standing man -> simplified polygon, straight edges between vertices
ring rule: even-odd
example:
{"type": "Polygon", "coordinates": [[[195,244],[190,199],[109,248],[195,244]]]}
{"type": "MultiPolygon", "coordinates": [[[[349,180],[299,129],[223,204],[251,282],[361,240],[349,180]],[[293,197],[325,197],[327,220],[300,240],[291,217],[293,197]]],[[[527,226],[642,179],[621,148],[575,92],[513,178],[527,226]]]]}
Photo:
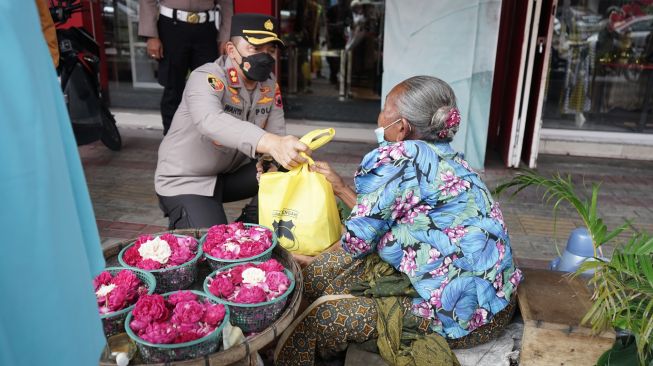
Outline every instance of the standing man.
{"type": "MultiPolygon", "coordinates": [[[[232,17],[231,38],[226,44],[226,54],[215,61],[197,68],[190,74],[181,103],[174,116],[172,127],[160,145],[155,180],[155,189],[159,198],[160,206],[169,220],[169,229],[208,227],[228,223],[222,203],[256,196],[258,191],[257,173],[263,169],[254,158],[259,154],[266,154],[288,169],[306,161],[301,153],[311,154],[309,148],[293,136],[285,136],[285,123],[280,89],[272,72],[278,45],[283,45],[277,34],[278,26],[276,18],[260,14],[237,14],[232,17]]],[[[245,213],[244,221],[257,223],[257,208],[255,198],[245,213]]]]}
{"type": "Polygon", "coordinates": [[[139,36],[147,37],[147,51],[149,56],[159,62],[158,81],[164,88],[161,104],[161,111],[164,136],[168,132],[175,112],[181,100],[188,72],[206,63],[214,61],[219,55],[219,45],[226,43],[233,10],[233,0],[215,0],[139,0],[139,36]],[[220,25],[219,40],[216,25],[220,25]]]}

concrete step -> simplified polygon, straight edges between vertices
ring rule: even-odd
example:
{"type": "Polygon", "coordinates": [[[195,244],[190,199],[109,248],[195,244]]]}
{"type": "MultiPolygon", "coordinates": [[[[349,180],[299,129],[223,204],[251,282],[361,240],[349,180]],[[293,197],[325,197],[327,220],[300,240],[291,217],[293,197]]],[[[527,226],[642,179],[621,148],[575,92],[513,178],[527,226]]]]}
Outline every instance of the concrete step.
{"type": "MultiPolygon", "coordinates": [[[[327,121],[319,121],[299,119],[286,119],[286,126],[288,134],[300,137],[313,129],[336,128],[336,134],[334,141],[352,142],[375,143],[376,139],[373,130],[377,127],[376,124],[366,123],[358,123],[327,121]]],[[[115,108],[111,110],[115,117],[118,126],[122,128],[130,128],[154,130],[162,130],[161,118],[159,112],[155,110],[120,109],[115,108]]]]}

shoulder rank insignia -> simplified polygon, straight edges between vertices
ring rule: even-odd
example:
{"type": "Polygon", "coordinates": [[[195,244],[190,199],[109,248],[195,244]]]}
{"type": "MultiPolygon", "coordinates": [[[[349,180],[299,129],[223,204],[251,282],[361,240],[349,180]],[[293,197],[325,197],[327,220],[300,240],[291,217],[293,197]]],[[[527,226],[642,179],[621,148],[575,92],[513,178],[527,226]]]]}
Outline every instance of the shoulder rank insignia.
{"type": "Polygon", "coordinates": [[[228,72],[229,81],[232,86],[235,85],[239,85],[239,80],[237,72],[235,68],[230,68],[229,67],[228,72]]]}
{"type": "Polygon", "coordinates": [[[224,90],[224,86],[223,82],[214,75],[212,74],[208,74],[207,79],[208,82],[212,89],[217,92],[220,92],[224,90]]]}

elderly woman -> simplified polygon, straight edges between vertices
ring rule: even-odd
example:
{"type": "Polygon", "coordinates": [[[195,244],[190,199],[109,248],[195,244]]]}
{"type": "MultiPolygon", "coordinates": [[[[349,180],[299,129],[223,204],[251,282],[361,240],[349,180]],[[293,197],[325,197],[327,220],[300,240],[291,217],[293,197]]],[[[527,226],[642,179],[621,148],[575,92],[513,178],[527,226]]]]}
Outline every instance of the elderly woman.
{"type": "Polygon", "coordinates": [[[278,343],[274,358],[279,365],[313,365],[317,350],[323,356],[344,350],[349,342],[362,342],[379,337],[379,302],[365,296],[350,296],[352,287],[360,281],[366,269],[365,260],[373,253],[402,275],[411,288],[405,295],[396,294],[402,309],[404,329],[410,322],[419,334],[435,333],[444,337],[452,348],[472,347],[495,337],[510,321],[515,309],[515,290],[522,277],[513,262],[509,238],[498,203],[493,200],[487,187],[459,153],[455,152],[449,144],[459,127],[460,118],[453,89],[442,80],[427,76],[417,76],[404,81],[392,89],[378,118],[378,125],[385,141],[364,157],[355,177],[356,193],[324,162],[317,162],[313,170],[322,173],[332,183],[334,191],[352,210],[339,248],[323,253],[304,269],[305,297],[314,303],[291,326],[278,343]]]}

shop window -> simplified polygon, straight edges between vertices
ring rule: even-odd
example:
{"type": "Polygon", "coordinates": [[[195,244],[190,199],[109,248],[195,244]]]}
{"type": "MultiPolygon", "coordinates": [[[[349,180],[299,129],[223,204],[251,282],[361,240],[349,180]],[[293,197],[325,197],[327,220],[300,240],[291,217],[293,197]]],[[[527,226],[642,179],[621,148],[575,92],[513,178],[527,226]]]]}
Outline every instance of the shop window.
{"type": "Polygon", "coordinates": [[[621,132],[653,132],[652,109],[653,101],[653,0],[618,1],[586,0],[560,0],[554,21],[554,29],[550,65],[548,72],[543,117],[543,128],[578,129],[621,132]]]}

